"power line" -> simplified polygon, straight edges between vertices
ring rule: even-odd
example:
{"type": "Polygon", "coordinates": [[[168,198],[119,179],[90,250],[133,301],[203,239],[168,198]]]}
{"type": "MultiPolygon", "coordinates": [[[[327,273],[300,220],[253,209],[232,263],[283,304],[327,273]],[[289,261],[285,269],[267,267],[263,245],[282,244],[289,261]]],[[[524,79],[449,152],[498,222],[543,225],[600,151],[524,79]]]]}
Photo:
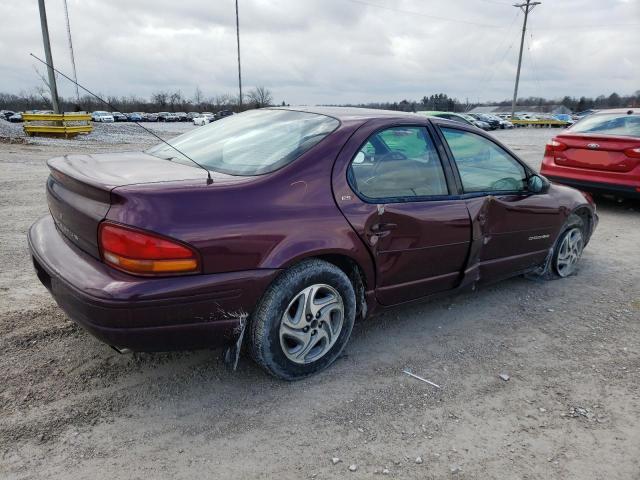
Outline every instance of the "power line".
{"type": "Polygon", "coordinates": [[[433,15],[420,12],[410,11],[368,2],[361,0],[347,0],[353,3],[364,5],[391,11],[417,16],[434,19],[451,22],[478,26],[486,28],[498,29],[505,28],[495,25],[485,24],[469,21],[450,18],[433,15]]]}
{"type": "MultiPolygon", "coordinates": [[[[494,52],[488,65],[489,65],[490,71],[484,73],[479,84],[483,85],[487,83],[492,79],[495,72],[495,68],[494,67],[499,51],[501,51],[507,43],[511,37],[512,26],[513,27],[517,19],[520,14],[520,11],[517,11],[515,15],[509,24],[505,33],[502,37],[501,42],[497,44],[497,46],[494,52]]],[[[512,47],[514,42],[513,39],[511,43],[507,49],[498,63],[502,62],[512,47]]]]}
{"type": "MultiPolygon", "coordinates": [[[[384,5],[377,4],[362,0],[347,0],[347,1],[358,4],[395,12],[400,13],[450,22],[466,24],[481,27],[501,30],[507,28],[502,26],[480,23],[476,22],[445,17],[419,12],[401,9],[384,5]]],[[[594,29],[614,27],[631,27],[640,26],[640,23],[630,23],[631,24],[587,25],[571,25],[571,29],[578,28],[587,28],[594,29]]],[[[566,25],[558,26],[551,25],[547,26],[538,27],[539,30],[567,30],[566,25]]],[[[509,3],[505,3],[494,0],[481,0],[490,3],[505,6],[512,5],[509,3]]]]}
{"type": "MultiPolygon", "coordinates": [[[[537,65],[531,48],[531,43],[529,42],[529,38],[526,39],[527,45],[527,50],[532,64],[532,68],[534,80],[536,84],[539,96],[542,90],[541,85],[539,78],[537,65]]],[[[533,42],[533,38],[531,32],[530,34],[531,42],[533,42]]]]}

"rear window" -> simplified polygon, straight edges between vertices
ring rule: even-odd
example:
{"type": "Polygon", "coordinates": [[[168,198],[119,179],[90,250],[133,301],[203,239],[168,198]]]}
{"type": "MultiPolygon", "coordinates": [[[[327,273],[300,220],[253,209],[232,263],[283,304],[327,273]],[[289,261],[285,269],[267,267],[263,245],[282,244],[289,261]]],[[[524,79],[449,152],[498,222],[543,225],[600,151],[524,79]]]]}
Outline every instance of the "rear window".
{"type": "Polygon", "coordinates": [[[574,133],[593,133],[609,135],[615,135],[636,137],[640,137],[640,115],[618,114],[597,114],[585,117],[573,126],[570,131],[574,133]]]}
{"type": "MultiPolygon", "coordinates": [[[[233,175],[258,175],[271,172],[291,162],[310,149],[337,128],[339,124],[338,120],[327,116],[313,113],[273,109],[261,109],[230,116],[172,139],[170,143],[207,169],[233,175]]],[[[191,163],[174,149],[165,144],[160,144],[146,152],[161,158],[180,161],[186,164],[191,163]]]]}

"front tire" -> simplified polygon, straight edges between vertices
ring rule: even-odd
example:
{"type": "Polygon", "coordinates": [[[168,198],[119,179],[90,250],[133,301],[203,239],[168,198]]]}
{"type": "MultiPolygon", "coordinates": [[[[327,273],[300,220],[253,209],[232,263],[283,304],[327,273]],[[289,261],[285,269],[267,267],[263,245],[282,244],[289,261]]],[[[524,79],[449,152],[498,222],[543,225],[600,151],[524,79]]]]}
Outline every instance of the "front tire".
{"type": "Polygon", "coordinates": [[[267,290],[253,314],[249,328],[249,346],[251,354],[256,363],[273,376],[289,381],[301,379],[325,369],[335,361],[348,342],[354,324],[356,309],[356,300],[353,286],[345,273],[333,264],[317,259],[303,261],[282,273],[267,290]]]}
{"type": "Polygon", "coordinates": [[[568,277],[576,273],[579,261],[586,243],[587,235],[585,222],[582,217],[571,213],[560,233],[553,248],[553,253],[544,270],[539,276],[545,279],[555,279],[568,277]]]}

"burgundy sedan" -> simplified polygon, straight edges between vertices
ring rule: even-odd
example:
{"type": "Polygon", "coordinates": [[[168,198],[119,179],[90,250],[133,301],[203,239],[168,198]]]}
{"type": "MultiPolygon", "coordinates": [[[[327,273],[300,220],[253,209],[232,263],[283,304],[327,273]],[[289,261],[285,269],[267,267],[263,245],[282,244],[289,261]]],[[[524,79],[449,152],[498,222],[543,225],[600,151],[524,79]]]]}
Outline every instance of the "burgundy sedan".
{"type": "Polygon", "coordinates": [[[477,128],[442,119],[398,112],[344,108],[270,108],[241,113],[197,129],[143,152],[64,156],[48,160],[47,197],[51,214],[37,221],[29,231],[29,244],[38,276],[67,314],[99,339],[119,349],[146,351],[210,347],[244,342],[257,363],[273,375],[289,380],[303,377],[329,366],[346,346],[355,320],[379,309],[423,299],[448,291],[469,289],[525,272],[551,278],[570,276],[598,221],[591,197],[569,187],[551,184],[500,143],[477,128]]]}

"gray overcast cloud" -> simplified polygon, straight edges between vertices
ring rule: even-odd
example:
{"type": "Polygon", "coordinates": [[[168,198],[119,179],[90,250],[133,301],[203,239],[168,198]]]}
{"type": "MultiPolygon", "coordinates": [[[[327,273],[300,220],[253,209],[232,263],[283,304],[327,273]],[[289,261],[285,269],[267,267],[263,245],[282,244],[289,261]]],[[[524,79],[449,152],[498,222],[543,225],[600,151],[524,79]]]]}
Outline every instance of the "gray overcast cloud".
{"type": "MultiPolygon", "coordinates": [[[[416,99],[439,91],[469,101],[510,98],[512,93],[523,15],[506,0],[240,0],[240,12],[243,83],[248,87],[262,84],[272,90],[275,102],[285,101],[292,104],[336,103],[416,99]]],[[[154,91],[179,89],[190,98],[198,85],[206,96],[237,92],[235,17],[234,0],[68,0],[79,81],[89,88],[104,94],[149,96],[154,91]]],[[[531,15],[525,48],[520,96],[542,96],[549,97],[632,93],[640,88],[640,0],[543,0],[531,15]]],[[[28,54],[44,55],[36,0],[0,0],[0,91],[15,93],[31,89],[41,83],[33,67],[45,72],[28,54]]],[[[62,0],[46,0],[55,66],[67,74],[71,71],[62,0]]],[[[73,88],[65,79],[58,80],[61,95],[72,96],[73,88]]]]}

